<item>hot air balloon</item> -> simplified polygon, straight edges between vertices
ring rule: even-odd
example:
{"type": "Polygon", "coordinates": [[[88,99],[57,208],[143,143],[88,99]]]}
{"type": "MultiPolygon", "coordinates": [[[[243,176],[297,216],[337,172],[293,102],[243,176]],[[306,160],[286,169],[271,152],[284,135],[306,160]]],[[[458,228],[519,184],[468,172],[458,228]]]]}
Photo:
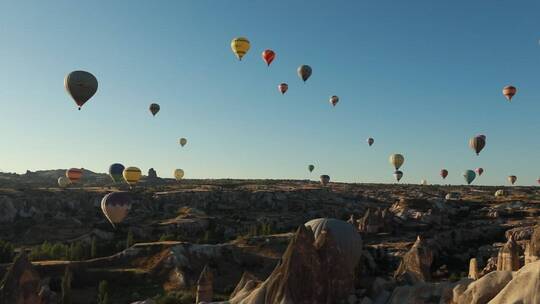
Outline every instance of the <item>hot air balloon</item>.
{"type": "Polygon", "coordinates": [[[398,170],[394,171],[393,175],[398,182],[400,181],[403,175],[403,172],[398,170]]]}
{"type": "Polygon", "coordinates": [[[395,168],[397,170],[401,167],[404,162],[404,158],[403,155],[399,154],[392,154],[389,159],[389,161],[395,168]]]}
{"type": "Polygon", "coordinates": [[[275,52],[269,49],[266,49],[266,50],[262,52],[262,58],[268,66],[270,65],[275,58],[276,55],[275,52]]]}
{"type": "Polygon", "coordinates": [[[61,177],[59,177],[57,182],[58,182],[59,187],[63,188],[67,187],[70,183],[70,181],[67,177],[63,176],[61,177]]]}
{"type": "Polygon", "coordinates": [[[509,182],[510,182],[513,186],[517,180],[517,177],[514,175],[510,175],[512,176],[508,176],[508,178],[507,178],[509,182]]]}
{"type": "Polygon", "coordinates": [[[65,88],[74,100],[78,106],[80,110],[83,105],[96,93],[98,86],[98,82],[95,76],[88,72],[84,71],[73,71],[66,76],[64,80],[64,84],[65,88]]]}
{"type": "Polygon", "coordinates": [[[334,95],[332,96],[331,96],[329,100],[330,104],[331,104],[335,107],[339,101],[339,97],[335,95],[334,95]]]}
{"type": "Polygon", "coordinates": [[[443,168],[440,172],[440,176],[444,179],[448,176],[448,170],[444,169],[443,168]]]}
{"type": "Polygon", "coordinates": [[[152,103],[149,107],[149,109],[153,116],[154,116],[160,111],[160,107],[159,104],[155,103],[152,103]]]}
{"type": "Polygon", "coordinates": [[[330,177],[327,175],[321,175],[320,178],[321,185],[326,186],[330,181],[330,177]]]}
{"type": "Polygon", "coordinates": [[[117,163],[113,163],[109,168],[109,174],[112,180],[117,183],[123,181],[123,172],[125,168],[122,164],[117,163]]]}
{"type": "Polygon", "coordinates": [[[370,138],[367,139],[367,142],[369,146],[372,146],[374,142],[374,139],[370,137],[370,138]]]}
{"type": "Polygon", "coordinates": [[[180,138],[179,142],[182,147],[184,147],[187,143],[187,139],[185,138],[180,138]]]}
{"type": "Polygon", "coordinates": [[[176,169],[174,172],[174,176],[177,181],[180,181],[184,176],[184,171],[181,169],[176,169]]]}
{"type": "Polygon", "coordinates": [[[116,228],[115,225],[121,223],[127,216],[131,207],[131,200],[128,192],[113,192],[108,194],[103,197],[101,203],[101,207],[102,211],[109,222],[116,228]]]}
{"type": "Polygon", "coordinates": [[[142,175],[142,174],[140,169],[136,167],[129,167],[124,169],[123,174],[124,180],[131,186],[135,185],[140,179],[142,175]]]}
{"type": "Polygon", "coordinates": [[[496,197],[502,197],[507,196],[508,193],[504,190],[502,189],[500,189],[496,191],[494,195],[496,197]]]}
{"type": "Polygon", "coordinates": [[[480,168],[476,168],[475,171],[478,176],[481,176],[483,174],[484,170],[483,168],[479,167],[480,168]]]}
{"type": "Polygon", "coordinates": [[[297,70],[297,72],[299,76],[304,82],[311,76],[312,72],[312,70],[310,66],[306,65],[301,65],[297,70]]]}
{"type": "Polygon", "coordinates": [[[517,93],[517,88],[513,86],[505,86],[502,91],[504,96],[505,96],[508,101],[511,101],[512,97],[517,93]]]}
{"type": "Polygon", "coordinates": [[[311,173],[315,168],[315,166],[311,164],[308,166],[308,169],[311,173]]]}
{"type": "Polygon", "coordinates": [[[288,84],[286,83],[282,83],[278,85],[278,89],[282,94],[282,95],[286,93],[288,89],[288,84]]]}
{"type": "Polygon", "coordinates": [[[77,183],[82,177],[83,172],[81,169],[75,168],[71,168],[66,171],[66,176],[70,181],[72,183],[77,183]]]}
{"type": "Polygon", "coordinates": [[[474,137],[469,140],[469,147],[475,151],[478,156],[479,154],[485,146],[486,144],[486,139],[485,135],[479,135],[474,137]]]}
{"type": "Polygon", "coordinates": [[[423,179],[421,181],[421,185],[425,185],[423,186],[427,185],[428,185],[428,184],[427,180],[423,179]]]}
{"type": "Polygon", "coordinates": [[[540,184],[540,178],[537,179],[538,184],[540,184]]]}
{"type": "Polygon", "coordinates": [[[248,39],[243,37],[236,37],[238,38],[234,38],[231,42],[231,48],[234,53],[239,60],[243,60],[242,59],[250,49],[250,43],[248,39]]]}
{"type": "Polygon", "coordinates": [[[463,174],[464,177],[466,182],[470,185],[473,180],[475,179],[476,175],[476,173],[472,170],[466,170],[463,174]]]}

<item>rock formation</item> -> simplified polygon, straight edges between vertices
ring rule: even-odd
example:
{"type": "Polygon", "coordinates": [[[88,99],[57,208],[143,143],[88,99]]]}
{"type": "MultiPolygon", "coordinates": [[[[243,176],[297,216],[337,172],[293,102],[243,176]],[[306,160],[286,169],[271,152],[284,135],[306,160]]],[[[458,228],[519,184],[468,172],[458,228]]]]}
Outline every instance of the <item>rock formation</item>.
{"type": "Polygon", "coordinates": [[[206,265],[200,275],[197,286],[196,303],[205,302],[211,302],[213,298],[213,275],[211,271],[207,265],[206,265]]]}
{"type": "Polygon", "coordinates": [[[433,252],[429,245],[424,241],[422,237],[418,236],[416,241],[410,250],[404,255],[400,264],[394,276],[397,280],[401,280],[413,283],[420,281],[424,282],[431,280],[431,273],[430,269],[433,261],[433,252]]]}
{"type": "Polygon", "coordinates": [[[356,265],[347,265],[347,254],[338,244],[332,232],[331,225],[319,233],[316,239],[310,226],[301,225],[290,242],[279,264],[264,282],[259,282],[252,276],[244,274],[237,287],[231,296],[230,303],[235,304],[296,303],[300,304],[323,303],[334,303],[338,301],[347,299],[350,294],[354,292],[354,277],[349,270],[354,269],[356,265]]]}
{"type": "Polygon", "coordinates": [[[0,287],[0,304],[40,304],[41,302],[38,294],[39,290],[40,278],[38,274],[33,267],[25,253],[23,252],[16,258],[4,278],[0,287]]]}
{"type": "Polygon", "coordinates": [[[497,271],[515,271],[519,270],[520,266],[519,255],[519,246],[511,235],[507,242],[501,249],[499,252],[497,260],[497,271]]]}
{"type": "Polygon", "coordinates": [[[368,234],[380,233],[383,229],[384,225],[380,208],[374,212],[369,208],[364,215],[359,221],[358,230],[363,233],[368,234]]]}
{"type": "Polygon", "coordinates": [[[469,271],[468,278],[475,280],[477,280],[479,277],[479,272],[478,268],[477,259],[475,258],[471,258],[470,260],[469,267],[469,271]]]}
{"type": "Polygon", "coordinates": [[[152,168],[151,167],[148,171],[148,179],[156,179],[157,177],[157,172],[152,168]]]}

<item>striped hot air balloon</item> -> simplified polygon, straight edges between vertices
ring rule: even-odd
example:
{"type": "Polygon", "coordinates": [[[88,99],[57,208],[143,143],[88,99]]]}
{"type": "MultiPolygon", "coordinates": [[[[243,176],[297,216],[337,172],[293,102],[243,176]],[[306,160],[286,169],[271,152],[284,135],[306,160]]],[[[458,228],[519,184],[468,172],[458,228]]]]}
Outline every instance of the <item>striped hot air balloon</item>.
{"type": "Polygon", "coordinates": [[[82,169],[75,168],[71,168],[66,171],[66,176],[70,181],[71,183],[75,183],[79,182],[82,177],[83,173],[82,169]]]}
{"type": "Polygon", "coordinates": [[[174,172],[174,176],[177,181],[179,181],[183,178],[185,173],[184,174],[184,170],[180,169],[176,169],[174,172]]]}
{"type": "Polygon", "coordinates": [[[231,42],[231,48],[234,53],[239,60],[243,60],[241,59],[246,55],[250,48],[250,43],[248,39],[243,37],[236,37],[238,38],[234,38],[231,42]]]}
{"type": "Polygon", "coordinates": [[[505,96],[508,101],[510,101],[517,92],[517,88],[513,86],[509,85],[510,86],[505,86],[502,91],[504,96],[505,96]]]}
{"type": "Polygon", "coordinates": [[[113,192],[104,196],[101,202],[101,207],[102,211],[107,219],[112,225],[113,227],[117,224],[122,222],[127,216],[131,207],[131,200],[128,192],[113,192]]]}
{"type": "Polygon", "coordinates": [[[486,139],[485,135],[477,135],[469,140],[469,147],[475,151],[478,156],[479,154],[485,146],[486,144],[486,139]]]}
{"type": "Polygon", "coordinates": [[[123,174],[124,180],[131,186],[135,185],[140,179],[142,175],[141,171],[139,168],[135,167],[129,167],[124,169],[123,174]]]}
{"type": "Polygon", "coordinates": [[[392,154],[389,159],[389,161],[395,168],[397,170],[402,166],[404,162],[404,158],[403,155],[399,154],[392,154]]]}
{"type": "Polygon", "coordinates": [[[304,82],[308,80],[310,77],[312,73],[312,69],[310,66],[306,65],[301,65],[297,70],[297,72],[299,76],[304,82]]]}

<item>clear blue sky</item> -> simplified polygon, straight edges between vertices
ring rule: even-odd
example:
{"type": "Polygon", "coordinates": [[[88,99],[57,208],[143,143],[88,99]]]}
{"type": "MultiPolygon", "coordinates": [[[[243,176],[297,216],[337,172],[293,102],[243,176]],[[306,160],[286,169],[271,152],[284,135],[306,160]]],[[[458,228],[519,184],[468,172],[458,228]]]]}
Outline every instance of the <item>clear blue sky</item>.
{"type": "Polygon", "coordinates": [[[335,181],[366,182],[394,182],[388,156],[395,152],[405,154],[403,182],[418,183],[423,177],[432,183],[440,182],[439,169],[449,169],[448,183],[463,183],[462,171],[480,166],[486,170],[475,184],[506,184],[506,176],[516,174],[520,185],[533,185],[540,174],[538,159],[540,151],[540,1],[238,1],[34,1],[2,1],[0,5],[0,170],[11,172],[55,168],[82,167],[104,173],[112,162],[138,166],[145,172],[152,166],[162,176],[171,177],[174,168],[184,168],[187,178],[308,178],[307,164],[316,165],[312,178],[328,173],[335,181]],[[97,94],[79,111],[62,86],[65,74],[78,69],[90,71],[100,80],[97,94]],[[230,50],[230,40],[238,35],[248,37],[253,47],[242,62],[238,62],[230,50]],[[468,147],[467,140],[475,134],[487,134],[487,146],[478,158],[468,147]],[[304,85],[297,76],[296,68],[302,64],[312,65],[313,75],[304,85]],[[500,90],[509,83],[519,88],[512,104],[505,101],[500,90]],[[261,52],[268,47],[276,51],[278,57],[268,69],[261,59],[261,52]],[[162,110],[154,119],[147,110],[150,102],[159,102],[162,110]],[[284,97],[278,93],[277,84],[289,82],[289,91],[284,97]],[[334,110],[327,101],[332,94],[342,99],[334,110]],[[179,137],[188,137],[189,144],[182,149],[178,144],[179,137]],[[370,149],[365,141],[370,135],[376,140],[370,149]]]}

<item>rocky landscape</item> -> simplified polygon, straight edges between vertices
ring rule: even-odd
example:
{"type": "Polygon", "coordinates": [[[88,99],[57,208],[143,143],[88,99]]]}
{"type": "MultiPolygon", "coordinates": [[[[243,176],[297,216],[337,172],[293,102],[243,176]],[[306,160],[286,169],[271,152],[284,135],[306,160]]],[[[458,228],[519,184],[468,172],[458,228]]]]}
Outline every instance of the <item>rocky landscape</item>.
{"type": "Polygon", "coordinates": [[[84,303],[185,303],[218,302],[245,304],[276,303],[540,303],[540,211],[540,187],[430,186],[332,183],[325,187],[310,181],[252,180],[185,180],[180,183],[156,177],[145,177],[139,185],[130,191],[133,203],[127,219],[114,229],[104,216],[100,207],[101,198],[109,192],[127,188],[112,184],[106,175],[85,172],[85,184],[65,189],[56,188],[55,181],[63,170],[0,175],[0,239],[12,246],[14,261],[1,264],[0,303],[84,303]],[[494,192],[505,189],[505,195],[495,197],[494,192]]]}

